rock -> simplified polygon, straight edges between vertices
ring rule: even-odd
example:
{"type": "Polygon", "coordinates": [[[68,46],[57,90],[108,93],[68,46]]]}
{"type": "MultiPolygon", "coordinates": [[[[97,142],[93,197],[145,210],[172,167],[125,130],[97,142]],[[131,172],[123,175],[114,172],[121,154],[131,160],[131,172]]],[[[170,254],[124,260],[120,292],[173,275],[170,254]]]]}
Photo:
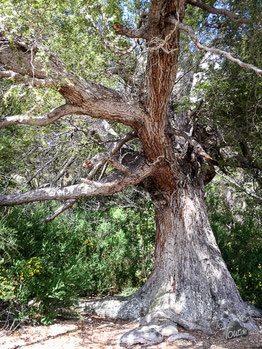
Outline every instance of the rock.
{"type": "Polygon", "coordinates": [[[158,344],[164,341],[164,337],[158,332],[153,328],[151,328],[147,326],[143,327],[141,327],[130,331],[126,333],[122,336],[120,338],[120,345],[123,346],[132,346],[137,344],[148,345],[153,345],[158,344]]]}
{"type": "Polygon", "coordinates": [[[178,333],[178,331],[177,327],[173,325],[168,325],[170,326],[163,327],[160,331],[160,332],[163,336],[168,337],[174,335],[178,333]]]}
{"type": "Polygon", "coordinates": [[[168,338],[168,342],[172,342],[176,340],[184,339],[187,340],[191,340],[195,339],[195,337],[187,333],[180,333],[173,335],[168,338]]]}
{"type": "Polygon", "coordinates": [[[231,321],[226,329],[225,328],[224,334],[224,338],[228,340],[229,339],[231,339],[239,337],[243,337],[247,336],[249,332],[247,328],[241,326],[239,322],[235,321],[231,321]]]}

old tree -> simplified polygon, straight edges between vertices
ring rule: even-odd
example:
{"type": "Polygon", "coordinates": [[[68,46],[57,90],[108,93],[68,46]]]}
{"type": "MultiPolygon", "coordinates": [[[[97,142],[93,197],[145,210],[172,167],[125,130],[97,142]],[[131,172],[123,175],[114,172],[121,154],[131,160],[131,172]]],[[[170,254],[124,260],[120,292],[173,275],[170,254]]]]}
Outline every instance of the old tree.
{"type": "MultiPolygon", "coordinates": [[[[108,314],[117,317],[136,318],[148,315],[165,318],[188,328],[208,330],[213,320],[222,319],[225,327],[230,320],[236,319],[242,323],[247,309],[224,262],[210,226],[204,201],[204,186],[212,180],[218,167],[225,172],[227,166],[243,167],[259,179],[261,168],[256,148],[246,141],[249,136],[256,134],[253,128],[261,103],[257,88],[262,72],[257,49],[261,35],[259,2],[178,0],[124,1],[56,1],[9,1],[5,2],[1,20],[0,75],[2,79],[2,93],[17,91],[18,99],[23,101],[18,109],[2,108],[0,126],[3,137],[18,136],[21,128],[23,137],[33,130],[52,147],[52,140],[39,130],[55,127],[49,135],[59,131],[59,127],[66,127],[62,120],[90,138],[96,133],[101,142],[105,141],[105,151],[89,158],[85,165],[90,171],[70,185],[56,185],[74,160],[75,156],[65,162],[61,171],[47,183],[28,180],[28,190],[10,187],[11,192],[0,195],[0,206],[10,206],[38,201],[57,200],[65,203],[50,219],[72,205],[77,199],[96,196],[105,196],[119,192],[131,186],[143,187],[150,195],[155,210],[156,232],[154,269],[144,286],[127,299],[115,302],[108,314]],[[196,98],[188,98],[194,84],[193,74],[200,68],[203,59],[209,62],[196,98]],[[228,129],[223,133],[226,120],[215,123],[220,111],[224,115],[230,115],[231,135],[228,129]],[[218,91],[207,87],[208,68],[217,79],[218,91]],[[246,125],[241,127],[239,115],[252,115],[246,125]],[[126,144],[135,140],[136,148],[126,144]],[[228,82],[231,73],[232,90],[228,82]],[[233,125],[236,117],[239,128],[233,125]],[[224,97],[227,101],[225,105],[221,101],[224,97]],[[251,108],[255,105],[256,113],[251,108]]],[[[255,324],[251,316],[244,326],[254,330],[255,324]]],[[[60,143],[60,150],[66,153],[69,143],[60,143]]],[[[41,174],[47,163],[36,172],[41,174]]],[[[37,158],[37,154],[33,153],[28,158],[37,158]]],[[[52,161],[60,161],[56,155],[52,161]]]]}

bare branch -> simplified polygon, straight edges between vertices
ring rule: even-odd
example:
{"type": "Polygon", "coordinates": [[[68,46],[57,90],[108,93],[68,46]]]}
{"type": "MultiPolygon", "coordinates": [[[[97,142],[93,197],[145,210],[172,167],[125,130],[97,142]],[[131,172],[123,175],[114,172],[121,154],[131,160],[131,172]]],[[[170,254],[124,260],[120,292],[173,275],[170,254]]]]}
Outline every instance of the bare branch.
{"type": "Polygon", "coordinates": [[[42,165],[27,181],[27,184],[29,184],[42,170],[52,162],[53,162],[57,159],[59,155],[58,152],[57,152],[54,157],[42,165]]]}
{"type": "Polygon", "coordinates": [[[114,168],[120,171],[126,175],[128,174],[129,168],[125,166],[118,161],[112,157],[109,157],[107,160],[114,168]]]}
{"type": "Polygon", "coordinates": [[[257,196],[256,194],[252,193],[246,189],[242,186],[231,179],[222,174],[220,171],[216,171],[217,175],[218,175],[224,179],[224,180],[233,185],[239,189],[243,192],[247,194],[248,196],[252,197],[257,200],[261,202],[262,204],[262,197],[257,196]]]}
{"type": "Polygon", "coordinates": [[[9,206],[32,202],[38,201],[57,200],[68,200],[96,196],[100,196],[111,195],[121,191],[130,186],[138,184],[147,177],[151,175],[155,165],[148,165],[143,161],[141,165],[141,158],[139,163],[138,163],[136,168],[129,174],[131,175],[120,178],[115,177],[109,182],[104,183],[93,181],[86,179],[85,183],[69,186],[62,188],[44,188],[27,192],[8,195],[0,195],[0,206],[9,206]]]}
{"type": "Polygon", "coordinates": [[[39,224],[41,224],[45,222],[49,222],[53,220],[60,214],[74,205],[74,203],[78,200],[69,200],[62,206],[58,208],[58,209],[48,216],[40,221],[39,224]]]}
{"type": "Polygon", "coordinates": [[[243,68],[253,70],[257,75],[262,76],[262,70],[257,67],[253,65],[242,62],[241,60],[232,56],[231,53],[215,48],[211,48],[204,45],[199,42],[197,36],[191,27],[185,24],[178,21],[172,16],[173,17],[169,17],[169,23],[171,23],[175,25],[179,28],[183,30],[188,33],[190,37],[197,47],[201,50],[214,53],[223,56],[232,62],[237,64],[243,68]]]}
{"type": "Polygon", "coordinates": [[[85,167],[90,168],[94,167],[93,168],[89,174],[88,179],[93,179],[97,172],[104,166],[106,162],[116,154],[121,148],[124,144],[133,139],[137,137],[136,133],[132,132],[130,133],[129,133],[124,137],[118,141],[113,146],[109,153],[100,153],[96,155],[93,159],[89,160],[88,160],[82,165],[85,167]]]}
{"type": "Polygon", "coordinates": [[[236,22],[241,23],[247,24],[251,22],[251,19],[245,18],[240,17],[239,15],[229,11],[225,9],[218,9],[211,6],[203,3],[199,1],[195,0],[187,0],[187,3],[194,6],[198,7],[208,12],[213,14],[226,16],[230,18],[232,20],[236,22]]]}
{"type": "Polygon", "coordinates": [[[48,113],[41,116],[31,116],[26,114],[24,115],[20,115],[10,116],[6,117],[1,120],[0,121],[0,129],[3,128],[19,124],[23,124],[35,126],[45,126],[53,123],[57,120],[66,115],[73,114],[71,113],[79,114],[79,109],[81,108],[66,104],[53,109],[53,110],[48,113]]]}
{"type": "MultiPolygon", "coordinates": [[[[73,206],[73,204],[78,201],[76,200],[69,200],[63,205],[50,215],[44,219],[43,219],[38,223],[41,224],[45,222],[49,222],[56,218],[57,216],[69,208],[73,206]]],[[[126,135],[126,136],[119,140],[117,140],[117,143],[109,147],[111,150],[109,154],[112,156],[117,153],[124,144],[130,140],[135,139],[133,138],[137,137],[135,133],[133,132],[126,135]]],[[[92,171],[90,172],[88,176],[88,180],[92,180],[95,176],[98,171],[106,164],[106,155],[104,154],[99,154],[100,156],[100,160],[95,163],[94,162],[94,167],[92,171]]],[[[111,132],[114,130],[109,129],[109,128],[107,124],[104,120],[99,123],[95,123],[99,128],[100,133],[100,137],[105,138],[105,132],[106,130],[111,132]]],[[[73,157],[71,157],[61,172],[71,164],[70,159],[71,161],[73,157]]],[[[84,163],[84,167],[88,167],[86,163],[84,163]]],[[[57,178],[52,182],[55,183],[57,179],[57,178]]],[[[95,129],[94,124],[93,127],[95,129]]]]}
{"type": "Polygon", "coordinates": [[[9,70],[0,70],[0,78],[2,78],[10,80],[14,80],[15,83],[29,84],[30,85],[33,87],[52,87],[54,86],[54,82],[53,80],[48,78],[40,79],[36,78],[32,78],[28,76],[25,76],[16,72],[9,70]]]}
{"type": "Polygon", "coordinates": [[[75,160],[76,158],[76,154],[73,154],[66,162],[63,167],[52,182],[52,185],[58,181],[64,174],[67,170],[72,164],[75,160]]]}

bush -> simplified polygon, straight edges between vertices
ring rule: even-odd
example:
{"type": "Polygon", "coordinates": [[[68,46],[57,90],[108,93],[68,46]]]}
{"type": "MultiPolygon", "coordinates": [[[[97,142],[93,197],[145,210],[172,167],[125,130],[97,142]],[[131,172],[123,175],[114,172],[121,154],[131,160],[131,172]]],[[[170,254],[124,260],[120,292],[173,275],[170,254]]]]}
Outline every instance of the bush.
{"type": "Polygon", "coordinates": [[[4,302],[8,301],[18,318],[35,316],[43,322],[47,323],[56,317],[61,308],[70,307],[79,296],[86,296],[115,294],[121,292],[126,288],[134,289],[139,287],[148,276],[152,268],[154,236],[154,222],[151,213],[152,206],[143,202],[146,214],[138,209],[133,210],[127,209],[114,208],[93,212],[84,212],[77,209],[66,215],[60,216],[50,223],[39,225],[39,221],[46,216],[49,206],[39,204],[11,209],[7,214],[2,211],[2,218],[0,222],[0,253],[1,257],[0,272],[0,300],[4,302]]]}
{"type": "Polygon", "coordinates": [[[208,208],[211,225],[223,257],[243,299],[252,303],[262,309],[262,234],[260,221],[261,215],[259,208],[255,201],[247,200],[245,209],[232,212],[226,201],[218,193],[217,186],[209,185],[206,194],[206,201],[208,208]]]}
{"type": "MultiPolygon", "coordinates": [[[[121,294],[126,295],[132,293],[146,281],[153,267],[153,260],[155,233],[154,217],[151,204],[141,200],[136,209],[122,208],[107,208],[103,210],[86,212],[77,207],[58,217],[50,223],[39,225],[39,221],[55,208],[52,204],[36,204],[0,210],[0,304],[2,311],[2,321],[6,321],[7,311],[11,320],[29,319],[34,318],[44,323],[54,320],[62,308],[69,308],[80,297],[121,294]]],[[[236,283],[242,297],[262,308],[262,235],[259,220],[259,212],[251,201],[242,212],[233,212],[214,186],[208,185],[206,198],[211,224],[224,259],[236,283]]]]}

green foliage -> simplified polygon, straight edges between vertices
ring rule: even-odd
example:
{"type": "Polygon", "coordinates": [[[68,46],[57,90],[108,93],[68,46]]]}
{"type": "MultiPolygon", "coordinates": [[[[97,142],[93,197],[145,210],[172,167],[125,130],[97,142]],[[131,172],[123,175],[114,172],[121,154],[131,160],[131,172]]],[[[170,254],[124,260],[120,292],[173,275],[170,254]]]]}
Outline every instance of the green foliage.
{"type": "Polygon", "coordinates": [[[56,317],[61,308],[68,307],[73,304],[77,297],[84,296],[115,294],[121,292],[127,288],[134,289],[142,285],[151,271],[152,267],[154,235],[154,222],[151,214],[152,206],[141,202],[146,212],[142,215],[139,209],[132,210],[128,209],[113,208],[96,212],[89,212],[85,213],[75,208],[75,214],[57,218],[54,222],[45,225],[38,225],[39,220],[45,216],[48,209],[48,205],[37,205],[24,208],[18,207],[11,210],[7,213],[1,212],[4,217],[0,222],[0,251],[1,255],[0,274],[0,301],[9,301],[16,311],[18,317],[37,316],[43,323],[47,323],[56,317]]]}
{"type": "MultiPolygon", "coordinates": [[[[132,293],[145,282],[152,269],[155,233],[152,206],[142,200],[137,204],[145,210],[114,207],[96,211],[84,212],[77,206],[68,215],[60,216],[51,223],[39,225],[38,223],[53,207],[47,204],[13,208],[8,210],[2,210],[0,225],[0,302],[9,302],[18,320],[35,318],[45,324],[52,322],[63,308],[67,308],[74,304],[77,297],[120,294],[125,296],[132,293]]],[[[261,265],[262,255],[262,237],[259,222],[259,212],[251,201],[244,211],[233,211],[218,192],[217,187],[208,185],[206,197],[212,227],[226,263],[243,298],[261,307],[262,269],[261,265]]]]}
{"type": "Polygon", "coordinates": [[[209,185],[206,194],[206,201],[208,208],[211,225],[224,259],[243,299],[251,302],[261,308],[262,302],[262,235],[260,219],[261,219],[261,211],[252,200],[247,200],[247,205],[245,209],[232,211],[218,190],[217,186],[209,185]]]}
{"type": "MultiPolygon", "coordinates": [[[[129,40],[115,35],[114,30],[112,29],[114,22],[122,22],[127,25],[127,20],[132,21],[138,13],[138,8],[145,1],[135,1],[134,7],[129,1],[117,1],[107,0],[103,1],[89,0],[61,0],[54,2],[50,0],[22,0],[20,1],[2,0],[2,16],[5,26],[9,28],[7,35],[11,38],[15,35],[19,35],[25,37],[29,37],[38,42],[42,42],[46,48],[59,55],[65,64],[68,70],[72,70],[76,72],[84,78],[91,78],[96,81],[108,85],[112,84],[114,79],[111,75],[109,80],[106,75],[108,68],[112,67],[113,61],[117,59],[112,49],[105,45],[105,40],[113,46],[116,46],[124,49],[129,48],[131,44],[129,40]]],[[[47,54],[45,50],[38,53],[38,59],[44,62],[47,54]]]]}

